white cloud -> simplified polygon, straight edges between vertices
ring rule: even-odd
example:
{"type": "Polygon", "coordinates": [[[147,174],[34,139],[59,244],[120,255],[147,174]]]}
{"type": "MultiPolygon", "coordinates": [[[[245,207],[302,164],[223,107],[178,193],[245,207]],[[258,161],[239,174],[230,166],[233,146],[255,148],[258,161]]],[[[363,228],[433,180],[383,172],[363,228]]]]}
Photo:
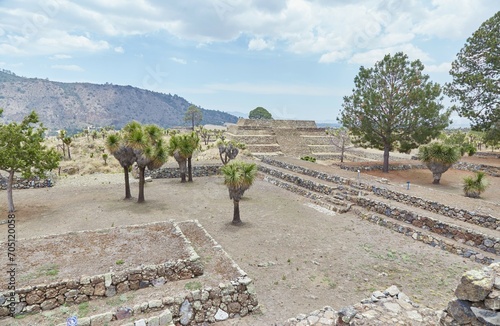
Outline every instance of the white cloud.
{"type": "Polygon", "coordinates": [[[187,61],[183,59],[175,57],[172,57],[169,59],[177,63],[182,64],[187,64],[187,61]]]}
{"type": "Polygon", "coordinates": [[[63,54],[56,54],[52,56],[51,55],[50,59],[69,59],[73,57],[71,55],[63,54]]]}
{"type": "Polygon", "coordinates": [[[349,60],[349,63],[371,66],[377,62],[383,59],[386,54],[390,54],[393,55],[398,52],[402,52],[408,55],[410,61],[414,60],[419,59],[424,62],[429,62],[433,60],[428,54],[417,47],[411,44],[403,44],[395,47],[379,48],[375,49],[364,52],[354,54],[349,60]]]}
{"type": "Polygon", "coordinates": [[[333,52],[326,53],[321,56],[319,60],[320,63],[330,63],[340,61],[349,57],[350,55],[351,54],[346,51],[331,51],[333,52]]]}
{"type": "Polygon", "coordinates": [[[51,68],[56,69],[64,70],[69,71],[81,72],[85,70],[84,69],[77,65],[52,65],[51,68]]]}
{"type": "Polygon", "coordinates": [[[430,72],[440,72],[447,73],[450,71],[451,67],[451,62],[445,62],[438,65],[425,65],[425,71],[430,72]]]}
{"type": "MultiPolygon", "coordinates": [[[[373,51],[400,46],[413,42],[438,38],[465,39],[487,18],[500,8],[500,3],[489,0],[425,0],[386,1],[370,0],[348,1],[304,0],[251,0],[217,0],[192,2],[151,0],[123,1],[118,0],[74,2],[59,0],[50,0],[47,5],[17,5],[9,3],[0,8],[1,29],[15,52],[51,54],[59,52],[88,51],[92,52],[109,50],[114,42],[113,38],[140,35],[146,37],[150,35],[173,37],[179,40],[194,42],[200,46],[233,41],[243,36],[250,39],[246,49],[258,51],[268,49],[304,54],[317,54],[321,63],[344,61],[351,62],[367,61],[361,58],[373,51]]],[[[0,49],[1,54],[7,53],[4,43],[0,49]]],[[[116,47],[114,52],[123,53],[121,47],[116,47]]],[[[416,44],[413,52],[418,53],[416,44]]]]}
{"type": "Polygon", "coordinates": [[[118,46],[120,47],[115,47],[114,50],[116,53],[123,53],[125,52],[123,48],[124,47],[118,46]]]}
{"type": "Polygon", "coordinates": [[[268,42],[261,38],[251,39],[248,45],[248,49],[250,50],[259,51],[263,50],[268,49],[272,50],[274,47],[272,43],[270,42],[268,42]]]}

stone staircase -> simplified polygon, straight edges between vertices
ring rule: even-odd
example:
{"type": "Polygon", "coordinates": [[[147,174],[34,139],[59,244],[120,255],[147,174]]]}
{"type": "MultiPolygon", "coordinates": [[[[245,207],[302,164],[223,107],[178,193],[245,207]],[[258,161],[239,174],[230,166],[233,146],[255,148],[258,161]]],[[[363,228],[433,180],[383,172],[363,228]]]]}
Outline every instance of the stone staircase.
{"type": "Polygon", "coordinates": [[[259,171],[265,175],[264,180],[283,188],[311,199],[318,205],[338,213],[352,212],[362,219],[391,229],[397,232],[432,246],[487,265],[500,258],[500,218],[489,215],[485,215],[459,208],[451,207],[423,198],[416,197],[378,185],[360,182],[354,178],[348,178],[335,175],[333,171],[324,172],[325,168],[313,163],[289,158],[277,157],[273,158],[264,157],[259,164],[259,171]]]}
{"type": "Polygon", "coordinates": [[[280,146],[277,141],[275,133],[272,128],[268,127],[242,126],[230,125],[225,135],[228,139],[245,144],[247,149],[254,155],[258,157],[266,155],[267,156],[283,155],[280,146]]]}

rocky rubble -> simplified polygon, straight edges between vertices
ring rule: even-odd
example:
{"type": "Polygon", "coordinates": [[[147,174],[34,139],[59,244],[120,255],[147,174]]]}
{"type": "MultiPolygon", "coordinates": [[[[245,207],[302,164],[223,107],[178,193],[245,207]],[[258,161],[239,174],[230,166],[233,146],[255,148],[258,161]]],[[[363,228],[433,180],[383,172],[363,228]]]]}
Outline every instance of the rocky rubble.
{"type": "Polygon", "coordinates": [[[442,320],[442,324],[446,326],[467,325],[475,326],[478,325],[500,325],[500,262],[496,262],[480,270],[473,270],[465,272],[462,277],[460,282],[455,291],[456,299],[451,301],[448,305],[447,310],[447,314],[442,320]]]}
{"type": "Polygon", "coordinates": [[[442,311],[435,311],[425,307],[421,307],[410,300],[408,296],[399,290],[398,287],[393,285],[388,288],[384,291],[376,291],[371,294],[370,298],[364,299],[359,303],[352,306],[345,307],[337,311],[328,306],[318,310],[314,311],[307,315],[301,314],[284,322],[283,326],[335,325],[337,326],[350,325],[368,325],[372,326],[395,325],[439,325],[439,321],[446,314],[442,311]]]}

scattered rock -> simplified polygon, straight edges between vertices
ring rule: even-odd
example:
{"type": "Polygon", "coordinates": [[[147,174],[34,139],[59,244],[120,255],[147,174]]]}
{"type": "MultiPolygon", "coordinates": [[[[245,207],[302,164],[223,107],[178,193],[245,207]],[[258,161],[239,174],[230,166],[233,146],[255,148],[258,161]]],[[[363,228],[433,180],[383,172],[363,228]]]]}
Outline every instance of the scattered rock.
{"type": "Polygon", "coordinates": [[[180,308],[179,315],[180,313],[180,323],[185,326],[186,325],[188,325],[191,320],[193,316],[193,309],[189,301],[185,299],[180,308]]]}

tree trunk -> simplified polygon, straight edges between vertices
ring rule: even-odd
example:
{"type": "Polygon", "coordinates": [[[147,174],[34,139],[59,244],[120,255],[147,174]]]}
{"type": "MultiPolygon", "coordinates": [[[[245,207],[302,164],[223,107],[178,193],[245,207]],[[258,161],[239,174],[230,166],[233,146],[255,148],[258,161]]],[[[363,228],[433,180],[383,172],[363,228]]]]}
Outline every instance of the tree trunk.
{"type": "Polygon", "coordinates": [[[145,176],[145,168],[147,167],[139,167],[139,186],[138,203],[142,203],[145,201],[144,194],[145,176]]]}
{"type": "Polygon", "coordinates": [[[233,216],[232,224],[237,225],[241,224],[242,223],[240,217],[239,204],[239,200],[233,200],[234,209],[233,216]]]}
{"type": "Polygon", "coordinates": [[[68,156],[69,160],[71,160],[70,146],[68,144],[67,148],[68,156]]]}
{"type": "Polygon", "coordinates": [[[387,173],[389,172],[389,154],[390,146],[389,144],[385,144],[384,146],[383,163],[383,168],[382,172],[387,173]]]}
{"type": "Polygon", "coordinates": [[[7,185],[7,189],[8,205],[9,213],[13,213],[15,210],[13,199],[13,191],[12,191],[14,176],[14,170],[10,170],[9,172],[9,176],[7,185]]]}
{"type": "Polygon", "coordinates": [[[63,153],[63,158],[66,158],[66,150],[64,142],[62,143],[63,153]]]}
{"type": "Polygon", "coordinates": [[[438,172],[440,173],[433,173],[433,184],[439,184],[440,182],[440,180],[442,173],[438,172]]]}
{"type": "Polygon", "coordinates": [[[342,139],[341,148],[341,153],[340,162],[343,163],[344,161],[345,144],[345,143],[342,139]]]}
{"type": "Polygon", "coordinates": [[[130,199],[132,198],[130,188],[129,177],[129,173],[128,166],[124,167],[123,166],[124,171],[125,181],[125,198],[123,199],[130,199]]]}
{"type": "Polygon", "coordinates": [[[191,157],[188,157],[187,161],[188,163],[188,182],[193,182],[192,173],[192,168],[191,157]]]}
{"type": "Polygon", "coordinates": [[[192,129],[194,132],[195,122],[195,114],[192,114],[191,121],[192,119],[192,129]]]}
{"type": "Polygon", "coordinates": [[[176,150],[173,155],[179,166],[179,170],[181,179],[181,183],[185,183],[186,181],[186,159],[182,156],[180,154],[178,150],[176,150]]]}

